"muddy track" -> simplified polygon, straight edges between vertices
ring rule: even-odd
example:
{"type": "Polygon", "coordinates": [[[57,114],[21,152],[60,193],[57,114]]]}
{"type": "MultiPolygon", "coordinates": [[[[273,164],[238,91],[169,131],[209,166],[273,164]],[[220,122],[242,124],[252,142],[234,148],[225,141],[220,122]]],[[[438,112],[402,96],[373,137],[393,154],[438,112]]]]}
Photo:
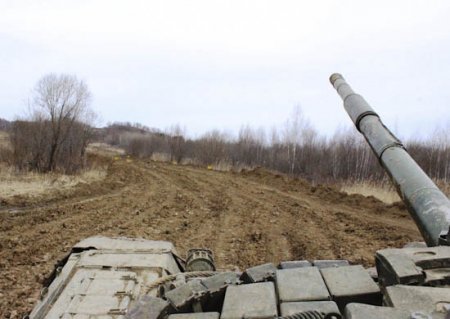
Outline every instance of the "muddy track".
{"type": "Polygon", "coordinates": [[[401,206],[388,206],[372,198],[366,198],[358,195],[348,196],[328,187],[318,186],[313,187],[304,181],[294,180],[259,169],[254,171],[241,173],[221,172],[192,167],[153,162],[122,160],[112,164],[104,181],[89,185],[81,185],[59,197],[23,200],[19,211],[10,213],[12,206],[4,208],[0,214],[0,318],[20,317],[32,308],[38,297],[42,281],[52,269],[54,263],[70,250],[71,246],[83,238],[94,235],[140,237],[151,239],[172,241],[182,255],[191,247],[210,247],[215,253],[218,267],[224,269],[243,268],[260,263],[294,259],[322,259],[345,258],[355,263],[372,264],[374,251],[389,246],[400,246],[407,242],[420,239],[417,229],[401,206]]]}

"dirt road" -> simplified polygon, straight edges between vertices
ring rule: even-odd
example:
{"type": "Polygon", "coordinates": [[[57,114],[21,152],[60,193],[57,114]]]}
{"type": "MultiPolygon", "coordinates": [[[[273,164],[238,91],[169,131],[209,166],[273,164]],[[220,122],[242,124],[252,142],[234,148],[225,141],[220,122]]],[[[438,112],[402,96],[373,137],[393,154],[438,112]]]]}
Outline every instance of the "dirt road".
{"type": "Polygon", "coordinates": [[[118,160],[111,165],[104,181],[80,185],[71,190],[37,199],[18,198],[2,202],[0,213],[0,312],[1,318],[20,317],[32,308],[37,299],[43,278],[52,270],[53,264],[67,252],[80,239],[93,235],[141,237],[151,239],[172,241],[182,255],[190,247],[209,247],[215,252],[216,262],[220,268],[243,268],[260,263],[300,259],[348,259],[353,263],[373,264],[373,253],[380,248],[390,246],[400,247],[406,242],[420,239],[417,229],[401,205],[388,206],[373,198],[366,198],[360,195],[347,195],[330,188],[321,186],[313,187],[304,181],[294,180],[259,169],[244,173],[221,172],[192,167],[153,162],[118,160]]]}

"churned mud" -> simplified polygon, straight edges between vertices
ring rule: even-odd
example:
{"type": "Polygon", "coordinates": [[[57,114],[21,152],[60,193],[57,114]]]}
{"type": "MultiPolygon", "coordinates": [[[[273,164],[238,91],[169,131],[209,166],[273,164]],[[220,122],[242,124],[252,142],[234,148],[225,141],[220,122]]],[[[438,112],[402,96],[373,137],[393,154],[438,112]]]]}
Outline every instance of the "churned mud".
{"type": "Polygon", "coordinates": [[[70,189],[40,197],[0,199],[0,318],[19,318],[32,309],[38,297],[43,280],[51,271],[55,262],[64,256],[77,241],[93,235],[140,237],[148,239],[172,241],[182,255],[191,247],[207,247],[213,250],[219,268],[242,269],[259,263],[301,259],[345,259],[368,266],[372,264],[375,250],[386,247],[399,247],[410,241],[420,240],[420,235],[402,204],[387,205],[372,197],[345,194],[327,186],[312,186],[305,181],[295,180],[260,169],[238,173],[215,171],[188,166],[179,166],[166,163],[120,159],[111,164],[104,179],[88,183],[81,183],[70,189]]]}

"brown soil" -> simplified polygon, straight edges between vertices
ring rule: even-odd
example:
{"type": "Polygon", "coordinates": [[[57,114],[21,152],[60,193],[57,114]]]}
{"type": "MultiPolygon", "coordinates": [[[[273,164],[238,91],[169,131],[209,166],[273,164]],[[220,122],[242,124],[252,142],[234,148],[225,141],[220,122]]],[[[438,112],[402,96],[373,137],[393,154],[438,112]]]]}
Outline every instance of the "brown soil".
{"type": "Polygon", "coordinates": [[[40,199],[22,197],[2,202],[0,208],[0,316],[4,318],[20,317],[32,309],[38,297],[42,281],[51,271],[55,262],[63,256],[79,240],[94,235],[140,237],[151,239],[172,241],[182,255],[190,247],[210,247],[214,252],[219,268],[243,268],[261,263],[301,259],[347,259],[354,263],[372,265],[374,252],[383,247],[399,247],[410,241],[420,240],[420,234],[401,204],[387,205],[374,198],[357,195],[348,195],[326,186],[312,186],[304,181],[291,179],[259,169],[239,173],[211,171],[207,169],[153,162],[122,160],[111,163],[105,181],[79,185],[72,190],[52,194],[40,199]]]}

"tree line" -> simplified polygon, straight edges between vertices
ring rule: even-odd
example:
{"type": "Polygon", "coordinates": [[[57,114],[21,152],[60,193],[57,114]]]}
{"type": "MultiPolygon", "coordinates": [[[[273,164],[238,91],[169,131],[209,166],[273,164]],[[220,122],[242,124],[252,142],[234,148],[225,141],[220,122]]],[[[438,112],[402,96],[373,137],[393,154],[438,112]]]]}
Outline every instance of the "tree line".
{"type": "MultiPolygon", "coordinates": [[[[164,132],[136,123],[113,123],[102,129],[94,129],[93,124],[95,113],[90,109],[91,94],[86,84],[72,75],[47,74],[38,81],[32,93],[30,104],[30,113],[25,117],[12,122],[2,121],[1,125],[7,127],[10,133],[11,151],[5,157],[5,150],[0,152],[0,160],[6,159],[18,169],[45,172],[58,170],[68,173],[75,173],[86,165],[86,146],[95,139],[124,148],[131,155],[142,158],[148,158],[154,156],[179,163],[186,162],[201,165],[223,166],[237,168],[251,168],[259,166],[316,182],[353,181],[381,181],[386,176],[369,147],[358,132],[354,129],[339,129],[331,138],[320,135],[303,114],[300,108],[296,107],[284,125],[267,130],[243,126],[235,138],[217,130],[210,131],[197,138],[188,138],[185,129],[176,124],[164,132]]],[[[412,156],[430,177],[446,182],[450,181],[450,127],[436,131],[429,139],[406,141],[405,146],[412,156]]]]}
{"type": "MultiPolygon", "coordinates": [[[[235,138],[217,130],[210,131],[197,138],[188,138],[184,130],[177,125],[164,132],[131,132],[120,134],[120,138],[107,141],[123,148],[131,155],[145,159],[156,154],[165,156],[168,161],[185,162],[207,166],[212,165],[240,168],[250,168],[259,166],[316,182],[355,181],[380,181],[386,178],[386,174],[380,166],[377,159],[364,139],[354,128],[337,130],[332,137],[321,136],[303,115],[300,109],[296,109],[290,119],[281,128],[273,128],[269,131],[243,126],[235,138]]],[[[410,154],[430,177],[446,182],[450,182],[450,129],[437,130],[432,137],[425,139],[410,139],[403,143],[410,154]]]]}

